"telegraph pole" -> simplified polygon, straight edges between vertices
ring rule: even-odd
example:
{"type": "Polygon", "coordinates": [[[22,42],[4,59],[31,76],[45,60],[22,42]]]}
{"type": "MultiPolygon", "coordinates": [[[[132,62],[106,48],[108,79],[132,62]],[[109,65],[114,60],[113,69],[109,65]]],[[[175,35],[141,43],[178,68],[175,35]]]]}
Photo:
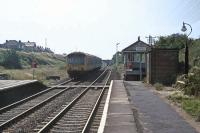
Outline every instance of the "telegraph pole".
{"type": "Polygon", "coordinates": [[[151,45],[152,46],[154,42],[153,41],[155,40],[156,36],[154,37],[150,35],[148,37],[144,37],[148,39],[147,40],[150,46],[151,45]]]}
{"type": "Polygon", "coordinates": [[[117,43],[116,46],[116,69],[118,65],[118,45],[121,43],[117,43]]]}
{"type": "Polygon", "coordinates": [[[47,48],[47,38],[45,38],[45,48],[47,48]]]}

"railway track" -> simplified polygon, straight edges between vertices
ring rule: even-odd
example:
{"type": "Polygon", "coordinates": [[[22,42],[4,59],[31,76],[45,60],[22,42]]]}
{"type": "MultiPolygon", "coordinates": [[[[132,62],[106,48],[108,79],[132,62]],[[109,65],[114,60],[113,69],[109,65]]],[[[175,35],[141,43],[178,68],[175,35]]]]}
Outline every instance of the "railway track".
{"type": "Polygon", "coordinates": [[[0,108],[0,114],[4,112],[9,110],[10,109],[15,107],[25,102],[27,102],[27,101],[37,97],[44,94],[49,92],[53,90],[58,86],[60,85],[64,85],[69,83],[72,82],[72,79],[65,81],[64,82],[57,85],[53,87],[50,87],[50,88],[40,92],[31,96],[26,98],[14,103],[2,108],[0,108]]]}
{"type": "MultiPolygon", "coordinates": [[[[61,94],[69,88],[64,89],[62,88],[57,88],[55,87],[57,86],[53,87],[38,93],[13,104],[12,104],[0,109],[0,132],[1,130],[1,129],[7,126],[11,123],[15,121],[21,117],[22,117],[31,111],[32,111],[37,108],[43,105],[47,102],[51,100],[57,96],[61,94]]],[[[64,84],[71,82],[71,80],[61,83],[64,84]]],[[[79,83],[77,82],[73,84],[72,85],[79,83]]],[[[59,85],[61,85],[60,83],[59,85]]]]}
{"type": "MultiPolygon", "coordinates": [[[[38,133],[55,132],[59,132],[81,133],[88,132],[91,126],[90,127],[93,118],[98,108],[98,106],[101,102],[101,100],[105,93],[103,92],[107,89],[106,87],[98,88],[94,89],[89,86],[80,94],[69,104],[64,107],[63,107],[62,111],[61,111],[46,124],[43,128],[38,131],[38,133]]],[[[108,76],[104,85],[105,86],[106,86],[110,77],[111,72],[109,72],[108,76]]]]}
{"type": "Polygon", "coordinates": [[[90,122],[90,123],[87,128],[87,133],[97,133],[98,131],[98,129],[100,125],[100,123],[102,116],[104,108],[104,107],[106,100],[108,92],[108,89],[105,89],[104,93],[100,102],[98,106],[98,107],[94,113],[93,117],[90,122]]]}
{"type": "MultiPolygon", "coordinates": [[[[56,85],[60,87],[58,87],[54,86],[54,87],[44,91],[25,99],[1,109],[0,110],[0,131],[3,132],[40,132],[41,129],[53,118],[65,107],[70,105],[75,97],[78,97],[80,93],[87,92],[85,91],[89,88],[74,87],[70,87],[70,84],[68,84],[68,87],[64,87],[69,81],[56,85]]],[[[79,83],[75,82],[77,83],[71,83],[71,86],[75,85],[79,83]]],[[[97,80],[91,84],[91,85],[95,83],[97,80]]]]}

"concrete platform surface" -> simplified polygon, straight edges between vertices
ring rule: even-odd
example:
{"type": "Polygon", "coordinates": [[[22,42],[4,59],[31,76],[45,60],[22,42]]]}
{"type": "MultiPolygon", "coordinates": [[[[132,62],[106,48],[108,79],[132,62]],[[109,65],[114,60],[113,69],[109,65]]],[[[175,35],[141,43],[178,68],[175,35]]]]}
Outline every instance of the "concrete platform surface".
{"type": "Polygon", "coordinates": [[[137,109],[139,113],[139,117],[144,127],[144,133],[198,133],[195,129],[184,120],[172,107],[157,95],[152,91],[150,90],[151,88],[145,86],[143,83],[135,81],[125,81],[124,84],[127,89],[130,96],[131,104],[135,106],[137,109]]]}
{"type": "Polygon", "coordinates": [[[34,94],[39,92],[47,88],[46,86],[36,80],[0,80],[0,108],[1,108],[8,105],[23,99],[34,94]]]}
{"type": "Polygon", "coordinates": [[[113,83],[108,109],[106,121],[104,129],[104,133],[137,133],[137,132],[133,115],[130,104],[128,100],[127,94],[122,80],[114,80],[113,83]]]}
{"type": "Polygon", "coordinates": [[[27,84],[35,82],[37,82],[37,80],[0,80],[0,91],[3,90],[15,87],[27,84]]]}

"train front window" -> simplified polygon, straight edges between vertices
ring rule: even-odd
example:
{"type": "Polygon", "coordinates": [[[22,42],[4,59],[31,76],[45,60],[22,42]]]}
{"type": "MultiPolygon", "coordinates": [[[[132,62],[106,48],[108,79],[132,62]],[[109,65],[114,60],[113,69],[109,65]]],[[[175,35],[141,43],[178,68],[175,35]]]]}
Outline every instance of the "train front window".
{"type": "Polygon", "coordinates": [[[71,64],[84,64],[84,57],[82,56],[73,56],[69,58],[68,59],[68,63],[71,64]]]}

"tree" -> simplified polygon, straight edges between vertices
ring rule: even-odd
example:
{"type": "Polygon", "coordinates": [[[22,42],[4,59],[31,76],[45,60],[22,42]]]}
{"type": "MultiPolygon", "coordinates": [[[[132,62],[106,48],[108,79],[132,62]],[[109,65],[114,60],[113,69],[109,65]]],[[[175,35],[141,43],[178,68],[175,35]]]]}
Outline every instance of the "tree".
{"type": "Polygon", "coordinates": [[[187,41],[187,36],[183,34],[171,34],[173,35],[163,36],[159,37],[158,41],[156,41],[155,46],[155,47],[160,48],[170,48],[181,49],[185,47],[186,39],[187,41]]]}
{"type": "Polygon", "coordinates": [[[11,49],[13,50],[7,50],[3,57],[3,61],[2,64],[5,68],[14,69],[18,69],[22,68],[20,61],[20,59],[18,55],[15,50],[11,49]]]}
{"type": "MultiPolygon", "coordinates": [[[[119,51],[118,53],[118,57],[117,55],[118,59],[118,64],[122,64],[123,62],[123,57],[121,53],[119,51]]],[[[112,58],[112,63],[115,64],[116,62],[116,53],[115,53],[112,58]]]]}

